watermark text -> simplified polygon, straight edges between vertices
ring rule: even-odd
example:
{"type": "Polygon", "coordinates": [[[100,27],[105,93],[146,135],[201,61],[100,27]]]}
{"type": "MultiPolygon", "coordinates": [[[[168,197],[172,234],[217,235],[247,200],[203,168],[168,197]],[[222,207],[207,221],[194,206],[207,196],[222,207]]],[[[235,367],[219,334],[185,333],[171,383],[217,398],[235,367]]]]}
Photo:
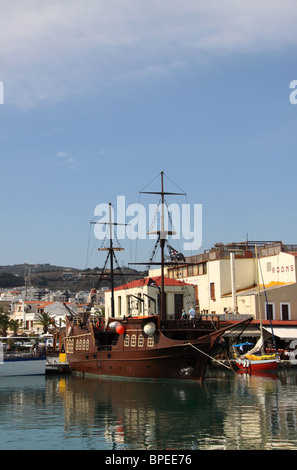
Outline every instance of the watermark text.
{"type": "Polygon", "coordinates": [[[157,239],[158,235],[162,239],[166,239],[169,235],[172,240],[179,240],[183,243],[182,250],[198,250],[202,245],[202,204],[180,204],[173,203],[168,206],[167,204],[150,204],[146,207],[139,203],[134,203],[127,205],[125,196],[117,196],[117,201],[116,208],[106,203],[102,203],[97,205],[94,211],[94,216],[99,219],[95,222],[94,234],[97,239],[102,240],[115,234],[118,240],[128,239],[133,240],[157,239]]]}

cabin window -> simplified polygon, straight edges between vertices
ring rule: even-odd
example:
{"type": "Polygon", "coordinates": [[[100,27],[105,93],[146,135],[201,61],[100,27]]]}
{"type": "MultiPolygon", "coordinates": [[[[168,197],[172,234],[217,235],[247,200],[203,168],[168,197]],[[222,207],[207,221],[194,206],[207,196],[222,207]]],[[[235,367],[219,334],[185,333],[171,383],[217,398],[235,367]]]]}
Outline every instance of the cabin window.
{"type": "Polygon", "coordinates": [[[82,344],[82,349],[85,350],[85,345],[86,347],[85,343],[85,339],[83,339],[82,344]]]}
{"type": "Polygon", "coordinates": [[[141,333],[138,338],[138,345],[139,347],[143,347],[144,345],[144,337],[141,333]]]}
{"type": "Polygon", "coordinates": [[[89,339],[87,339],[86,342],[86,350],[89,350],[89,339]]]}
{"type": "Polygon", "coordinates": [[[129,334],[126,334],[124,340],[124,345],[125,347],[129,347],[130,338],[129,334]]]}
{"type": "Polygon", "coordinates": [[[154,335],[149,335],[147,341],[147,346],[150,347],[154,347],[154,335]]]}
{"type": "Polygon", "coordinates": [[[70,339],[69,338],[66,342],[66,353],[68,353],[72,354],[73,352],[74,340],[70,339]]]}
{"type": "Polygon", "coordinates": [[[131,337],[131,347],[135,347],[136,345],[136,336],[134,333],[131,337]]]}

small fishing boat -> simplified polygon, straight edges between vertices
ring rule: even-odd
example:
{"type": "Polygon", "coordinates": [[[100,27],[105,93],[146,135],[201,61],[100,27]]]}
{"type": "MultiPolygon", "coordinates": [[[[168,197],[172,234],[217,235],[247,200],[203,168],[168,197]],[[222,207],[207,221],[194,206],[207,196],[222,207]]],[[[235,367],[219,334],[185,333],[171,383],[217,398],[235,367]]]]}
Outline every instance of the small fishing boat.
{"type": "MultiPolygon", "coordinates": [[[[269,355],[265,354],[264,349],[264,339],[262,323],[262,319],[260,301],[259,269],[258,267],[258,263],[257,246],[255,246],[255,252],[257,264],[257,274],[258,296],[259,309],[260,321],[260,339],[254,347],[247,353],[236,359],[236,364],[239,369],[249,372],[260,371],[276,371],[280,362],[279,357],[275,354],[269,355]],[[261,354],[253,354],[259,352],[261,354]]],[[[273,332],[272,325],[271,323],[272,335],[275,343],[273,332]]],[[[275,349],[277,352],[276,343],[275,345],[275,349]]],[[[266,304],[268,303],[266,298],[266,304]]]]}
{"type": "Polygon", "coordinates": [[[277,370],[279,364],[279,360],[275,354],[271,355],[259,355],[259,356],[252,354],[246,354],[245,356],[236,360],[236,363],[239,369],[249,372],[260,371],[273,371],[277,370]]]}

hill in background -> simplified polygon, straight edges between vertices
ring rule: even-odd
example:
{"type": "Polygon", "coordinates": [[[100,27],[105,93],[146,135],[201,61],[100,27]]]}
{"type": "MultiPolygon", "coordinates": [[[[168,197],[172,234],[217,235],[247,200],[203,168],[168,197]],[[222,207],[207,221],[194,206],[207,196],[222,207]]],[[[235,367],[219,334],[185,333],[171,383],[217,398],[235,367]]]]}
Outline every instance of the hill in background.
{"type": "MultiPolygon", "coordinates": [[[[19,264],[13,265],[0,266],[0,288],[9,288],[26,286],[25,284],[38,288],[45,288],[51,290],[69,290],[73,292],[80,291],[85,291],[89,290],[97,284],[102,269],[98,267],[93,269],[80,270],[75,268],[51,265],[49,264],[19,264]]],[[[143,277],[146,273],[134,270],[127,267],[122,267],[121,270],[116,269],[114,280],[116,286],[132,280],[143,277]],[[124,277],[120,275],[120,271],[122,272],[124,277]]],[[[110,287],[110,281],[106,279],[101,282],[99,287],[110,287]]],[[[110,271],[106,270],[107,277],[110,271]]]]}

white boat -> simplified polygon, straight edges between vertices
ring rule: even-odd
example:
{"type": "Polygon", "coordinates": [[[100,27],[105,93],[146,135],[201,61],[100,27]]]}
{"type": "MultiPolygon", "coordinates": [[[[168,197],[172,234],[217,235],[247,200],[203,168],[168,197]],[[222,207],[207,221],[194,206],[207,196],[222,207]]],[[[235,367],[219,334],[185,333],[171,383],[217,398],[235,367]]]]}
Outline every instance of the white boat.
{"type": "Polygon", "coordinates": [[[45,375],[46,365],[46,356],[34,356],[30,355],[29,357],[24,355],[17,355],[7,358],[6,356],[0,364],[0,377],[9,376],[16,376],[39,375],[45,375]]]}
{"type": "Polygon", "coordinates": [[[17,352],[13,351],[8,353],[4,351],[3,344],[0,340],[0,377],[17,376],[40,375],[45,375],[46,367],[46,355],[38,352],[17,352]]]}

